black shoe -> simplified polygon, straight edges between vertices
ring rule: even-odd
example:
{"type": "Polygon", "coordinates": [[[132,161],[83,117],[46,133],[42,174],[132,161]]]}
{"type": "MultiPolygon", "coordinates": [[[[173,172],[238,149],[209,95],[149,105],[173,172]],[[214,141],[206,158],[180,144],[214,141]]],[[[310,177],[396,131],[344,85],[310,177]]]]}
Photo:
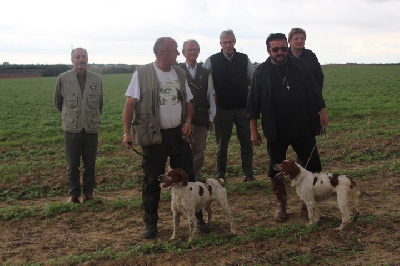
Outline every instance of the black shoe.
{"type": "Polygon", "coordinates": [[[208,224],[203,222],[204,223],[197,222],[197,226],[198,230],[202,233],[209,233],[211,232],[210,228],[208,224]]]}
{"type": "Polygon", "coordinates": [[[157,228],[153,229],[155,228],[148,229],[150,228],[145,228],[145,230],[143,232],[143,238],[148,239],[154,239],[156,236],[158,231],[157,228]]]}
{"type": "Polygon", "coordinates": [[[249,182],[256,181],[256,178],[252,175],[244,175],[243,180],[243,182],[249,182]]]}

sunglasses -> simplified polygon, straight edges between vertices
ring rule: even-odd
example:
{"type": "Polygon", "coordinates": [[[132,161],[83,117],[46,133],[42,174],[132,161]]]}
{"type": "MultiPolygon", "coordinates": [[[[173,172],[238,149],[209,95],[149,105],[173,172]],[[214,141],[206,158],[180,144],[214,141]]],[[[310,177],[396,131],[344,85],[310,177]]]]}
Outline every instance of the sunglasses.
{"type": "Polygon", "coordinates": [[[271,51],[275,53],[277,53],[280,49],[282,52],[286,52],[288,51],[288,47],[286,46],[282,46],[284,47],[277,47],[271,48],[271,51]]]}

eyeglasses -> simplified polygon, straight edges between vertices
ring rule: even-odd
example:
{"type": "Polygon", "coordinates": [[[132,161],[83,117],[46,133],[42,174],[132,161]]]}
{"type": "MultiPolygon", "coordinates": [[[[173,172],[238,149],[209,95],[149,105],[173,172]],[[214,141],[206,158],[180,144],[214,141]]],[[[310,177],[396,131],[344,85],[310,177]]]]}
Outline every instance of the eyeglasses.
{"type": "Polygon", "coordinates": [[[286,46],[282,46],[284,47],[277,47],[271,48],[271,51],[275,53],[277,53],[280,49],[282,52],[286,52],[288,51],[288,47],[286,46]]]}
{"type": "Polygon", "coordinates": [[[192,48],[194,49],[190,48],[189,49],[185,49],[186,51],[191,52],[198,52],[201,50],[198,48],[192,48]]]}
{"type": "Polygon", "coordinates": [[[221,43],[223,46],[232,45],[236,42],[234,41],[223,41],[225,42],[221,42],[221,43]]]}

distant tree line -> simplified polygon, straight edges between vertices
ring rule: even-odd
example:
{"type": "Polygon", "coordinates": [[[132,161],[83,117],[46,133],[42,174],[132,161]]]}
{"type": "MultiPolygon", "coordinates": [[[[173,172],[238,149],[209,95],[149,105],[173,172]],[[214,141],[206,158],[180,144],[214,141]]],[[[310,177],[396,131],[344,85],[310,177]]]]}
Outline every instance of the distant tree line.
{"type": "MultiPolygon", "coordinates": [[[[2,73],[3,75],[8,74],[8,75],[24,73],[34,73],[43,77],[54,77],[73,68],[72,65],[65,65],[61,64],[55,65],[22,65],[4,64],[0,66],[0,77],[2,73]]],[[[111,74],[132,73],[138,65],[114,64],[89,64],[88,69],[97,73],[102,74],[111,74]]]]}

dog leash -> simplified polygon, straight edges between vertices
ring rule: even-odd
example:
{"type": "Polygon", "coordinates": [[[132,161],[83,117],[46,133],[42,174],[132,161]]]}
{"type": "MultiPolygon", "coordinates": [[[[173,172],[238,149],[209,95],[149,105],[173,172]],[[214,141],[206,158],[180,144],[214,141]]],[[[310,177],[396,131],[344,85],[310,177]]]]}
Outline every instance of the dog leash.
{"type": "MultiPolygon", "coordinates": [[[[305,168],[307,168],[309,162],[317,146],[317,142],[316,142],[307,161],[307,162],[304,167],[305,168]]],[[[326,138],[326,127],[321,127],[320,135],[324,135],[326,138]]]]}
{"type": "Polygon", "coordinates": [[[130,147],[131,145],[134,152],[142,157],[144,157],[144,155],[140,152],[134,148],[133,148],[132,144],[134,144],[130,141],[128,141],[128,145],[129,143],[130,147]]]}

